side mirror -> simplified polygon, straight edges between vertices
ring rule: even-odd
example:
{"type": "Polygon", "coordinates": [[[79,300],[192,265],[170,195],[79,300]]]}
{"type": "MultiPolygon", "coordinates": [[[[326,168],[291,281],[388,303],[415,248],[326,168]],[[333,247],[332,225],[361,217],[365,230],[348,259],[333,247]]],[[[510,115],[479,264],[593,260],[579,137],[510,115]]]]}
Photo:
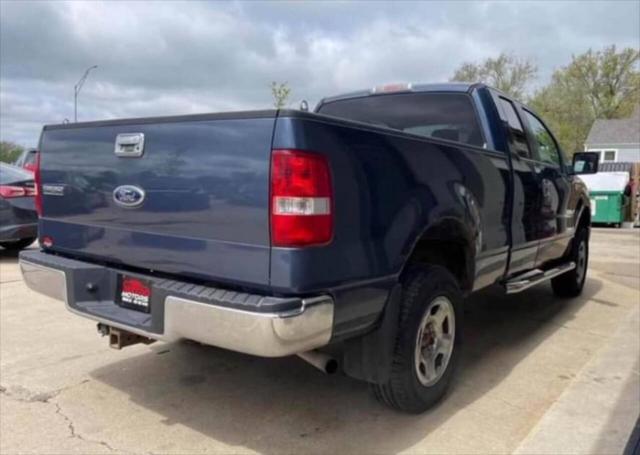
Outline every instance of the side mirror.
{"type": "Polygon", "coordinates": [[[596,152],[576,152],[573,156],[573,161],[572,165],[573,173],[577,175],[584,174],[594,174],[598,172],[600,153],[596,152]]]}

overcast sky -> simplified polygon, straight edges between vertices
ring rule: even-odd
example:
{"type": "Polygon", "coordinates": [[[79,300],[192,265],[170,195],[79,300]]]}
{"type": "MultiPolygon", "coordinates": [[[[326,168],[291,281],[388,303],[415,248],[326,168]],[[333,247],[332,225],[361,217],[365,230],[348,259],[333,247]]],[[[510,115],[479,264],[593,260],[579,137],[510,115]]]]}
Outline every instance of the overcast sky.
{"type": "Polygon", "coordinates": [[[315,3],[216,3],[186,1],[177,3],[13,2],[1,0],[0,5],[0,138],[35,147],[42,125],[73,118],[73,86],[90,64],[100,66],[89,77],[79,98],[79,120],[268,108],[271,104],[270,81],[287,81],[292,89],[292,107],[305,98],[313,105],[321,97],[389,82],[413,81],[432,82],[449,80],[454,69],[465,61],[476,61],[497,55],[502,51],[533,59],[539,68],[538,84],[547,83],[553,70],[568,63],[572,55],[614,44],[620,47],[640,47],[640,1],[571,2],[503,2],[315,3]]]}

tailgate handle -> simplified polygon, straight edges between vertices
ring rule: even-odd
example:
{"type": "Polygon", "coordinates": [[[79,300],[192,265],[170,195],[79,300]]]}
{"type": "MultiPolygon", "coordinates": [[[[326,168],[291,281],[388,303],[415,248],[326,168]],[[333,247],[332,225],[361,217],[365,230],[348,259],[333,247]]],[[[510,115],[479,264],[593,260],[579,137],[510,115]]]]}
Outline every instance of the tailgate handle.
{"type": "Polygon", "coordinates": [[[122,134],[118,134],[115,141],[115,147],[114,152],[116,156],[125,157],[141,157],[144,151],[144,133],[124,133],[122,134]]]}

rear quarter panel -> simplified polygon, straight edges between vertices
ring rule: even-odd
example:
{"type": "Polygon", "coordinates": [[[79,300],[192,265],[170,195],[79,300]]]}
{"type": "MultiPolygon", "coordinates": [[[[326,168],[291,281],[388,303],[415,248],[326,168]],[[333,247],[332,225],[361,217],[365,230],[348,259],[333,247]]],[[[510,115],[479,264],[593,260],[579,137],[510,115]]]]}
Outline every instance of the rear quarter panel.
{"type": "Polygon", "coordinates": [[[474,270],[477,280],[494,280],[503,274],[508,244],[506,191],[509,175],[506,158],[501,154],[415,137],[319,115],[305,114],[278,117],[276,125],[273,148],[296,148],[325,154],[329,159],[333,178],[335,230],[333,242],[326,246],[302,249],[273,248],[271,255],[271,284],[273,288],[307,293],[328,288],[351,302],[348,306],[336,308],[336,326],[354,319],[364,323],[381,311],[391,286],[395,283],[418,238],[429,227],[444,220],[461,226],[475,261],[474,270]]]}

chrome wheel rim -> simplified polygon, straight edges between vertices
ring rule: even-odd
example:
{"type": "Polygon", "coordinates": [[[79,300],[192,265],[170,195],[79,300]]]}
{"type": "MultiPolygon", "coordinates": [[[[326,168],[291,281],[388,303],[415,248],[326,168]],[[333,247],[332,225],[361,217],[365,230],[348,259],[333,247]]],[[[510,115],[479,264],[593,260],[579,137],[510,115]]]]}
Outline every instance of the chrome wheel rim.
{"type": "Polygon", "coordinates": [[[425,386],[430,386],[436,383],[445,372],[453,351],[455,338],[455,314],[452,302],[446,296],[439,296],[430,303],[424,314],[417,333],[414,357],[416,374],[420,383],[425,386]]]}
{"type": "Polygon", "coordinates": [[[577,282],[581,283],[584,277],[586,271],[587,253],[586,241],[581,241],[578,248],[577,260],[576,269],[576,274],[577,282]]]}

